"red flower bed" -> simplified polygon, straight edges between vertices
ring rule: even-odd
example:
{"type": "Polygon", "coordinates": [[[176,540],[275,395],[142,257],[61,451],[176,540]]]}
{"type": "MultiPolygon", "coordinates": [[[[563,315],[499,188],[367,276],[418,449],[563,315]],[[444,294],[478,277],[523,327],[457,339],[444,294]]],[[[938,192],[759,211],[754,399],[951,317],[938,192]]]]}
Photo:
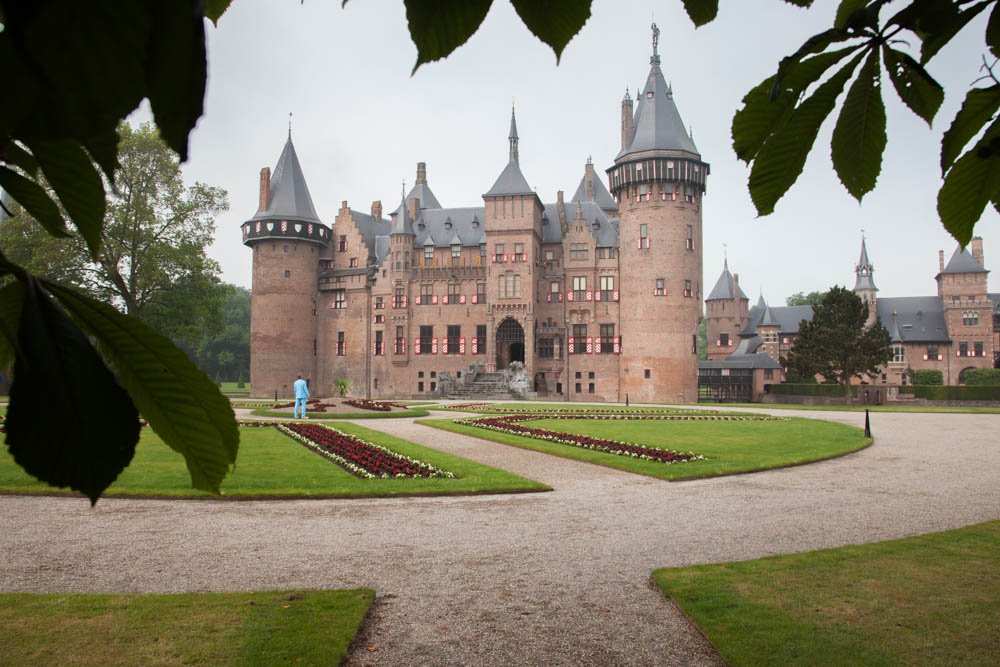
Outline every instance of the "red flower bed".
{"type": "MultiPolygon", "coordinates": [[[[307,412],[326,412],[327,408],[336,406],[335,403],[320,402],[319,398],[311,398],[306,400],[306,408],[307,412]]],[[[295,401],[288,403],[275,404],[270,408],[275,410],[291,408],[295,407],[295,401]]]]}
{"type": "MultiPolygon", "coordinates": [[[[602,438],[553,431],[521,425],[516,422],[538,419],[539,415],[527,414],[516,414],[497,417],[481,417],[464,420],[460,422],[482,428],[590,449],[647,460],[670,463],[704,459],[701,455],[680,452],[602,438]]],[[[634,417],[626,414],[618,415],[588,415],[583,418],[616,419],[678,419],[687,419],[688,415],[641,415],[634,417]]],[[[580,415],[555,416],[555,418],[580,419],[580,415]]]]}
{"type": "Polygon", "coordinates": [[[278,425],[279,430],[337,463],[352,473],[365,478],[422,477],[454,477],[453,474],[416,459],[404,456],[381,446],[368,442],[327,426],[297,422],[289,422],[278,425]]]}
{"type": "Polygon", "coordinates": [[[376,411],[389,412],[394,407],[406,407],[397,403],[386,401],[378,401],[367,399],[350,399],[343,401],[344,404],[362,409],[376,411]]]}

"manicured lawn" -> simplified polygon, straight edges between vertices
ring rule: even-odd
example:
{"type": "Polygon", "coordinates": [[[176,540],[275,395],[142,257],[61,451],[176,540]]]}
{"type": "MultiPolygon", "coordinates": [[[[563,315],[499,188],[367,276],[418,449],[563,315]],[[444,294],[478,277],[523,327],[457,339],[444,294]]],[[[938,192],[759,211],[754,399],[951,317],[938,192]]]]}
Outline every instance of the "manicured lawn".
{"type": "Polygon", "coordinates": [[[663,590],[677,601],[732,665],[787,664],[820,665],[996,665],[1000,649],[1000,520],[956,530],[893,541],[740,562],[658,570],[652,574],[663,590]]]}
{"type": "MultiPolygon", "coordinates": [[[[324,412],[306,412],[308,419],[325,420],[345,420],[398,418],[419,417],[429,416],[429,412],[425,409],[417,407],[412,409],[392,412],[383,412],[371,410],[360,410],[356,412],[346,413],[324,412]]],[[[252,409],[252,415],[259,416],[289,418],[293,415],[290,411],[280,411],[267,408],[252,409]]]]}
{"type": "Polygon", "coordinates": [[[871,443],[860,429],[835,423],[797,418],[763,421],[694,421],[547,419],[541,418],[519,424],[550,430],[607,438],[661,448],[704,455],[708,460],[666,464],[590,450],[578,447],[488,430],[443,420],[426,420],[419,423],[480,438],[669,480],[691,479],[748,472],[818,461],[862,449],[871,443]]]}
{"type": "MultiPolygon", "coordinates": [[[[241,443],[236,467],[221,484],[224,496],[236,498],[273,497],[366,497],[408,495],[436,495],[546,491],[550,487],[516,475],[408,442],[352,424],[337,423],[338,429],[454,473],[456,479],[361,479],[270,427],[241,429],[241,443]]],[[[144,428],[132,463],[108,490],[105,495],[188,497],[214,497],[209,494],[192,489],[183,458],[165,445],[151,429],[144,428]]],[[[14,463],[5,447],[0,454],[0,493],[50,493],[58,491],[35,480],[14,463]]]]}
{"type": "Polygon", "coordinates": [[[478,405],[474,402],[462,404],[442,405],[436,409],[478,413],[523,413],[546,412],[573,413],[571,412],[646,414],[654,413],[677,414],[719,412],[713,408],[692,407],[688,408],[658,405],[635,405],[628,407],[620,405],[565,403],[544,403],[522,402],[482,404],[477,407],[463,408],[455,408],[454,405],[478,405]]]}
{"type": "MultiPolygon", "coordinates": [[[[1000,407],[932,406],[910,405],[853,405],[849,406],[839,405],[811,405],[756,403],[728,403],[717,406],[721,408],[741,407],[756,409],[767,409],[825,411],[864,412],[866,408],[873,412],[930,413],[953,414],[1000,414],[1000,407]]],[[[708,409],[715,409],[715,404],[701,404],[708,409]]]]}
{"type": "Polygon", "coordinates": [[[0,594],[0,663],[7,665],[169,665],[192,664],[219,665],[336,665],[341,663],[373,600],[374,592],[368,589],[349,590],[317,590],[234,593],[198,593],[163,595],[131,594],[0,594]]]}

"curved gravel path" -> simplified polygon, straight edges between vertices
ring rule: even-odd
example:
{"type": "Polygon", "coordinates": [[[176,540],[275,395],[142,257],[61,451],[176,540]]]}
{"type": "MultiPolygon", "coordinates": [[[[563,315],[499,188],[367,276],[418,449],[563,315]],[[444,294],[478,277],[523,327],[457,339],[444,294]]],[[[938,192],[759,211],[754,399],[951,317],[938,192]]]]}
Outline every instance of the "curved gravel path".
{"type": "MultiPolygon", "coordinates": [[[[379,594],[374,613],[349,662],[359,665],[616,665],[721,664],[720,658],[692,625],[649,582],[650,571],[658,567],[742,559],[927,533],[1000,518],[1000,415],[873,413],[874,445],[858,454],[802,467],[692,482],[670,483],[430,429],[405,420],[366,421],[363,425],[552,484],[553,493],[472,497],[256,502],[103,500],[92,510],[84,499],[0,496],[0,591],[151,592],[369,586],[379,594]]],[[[772,411],[863,425],[863,413],[772,411]]]]}

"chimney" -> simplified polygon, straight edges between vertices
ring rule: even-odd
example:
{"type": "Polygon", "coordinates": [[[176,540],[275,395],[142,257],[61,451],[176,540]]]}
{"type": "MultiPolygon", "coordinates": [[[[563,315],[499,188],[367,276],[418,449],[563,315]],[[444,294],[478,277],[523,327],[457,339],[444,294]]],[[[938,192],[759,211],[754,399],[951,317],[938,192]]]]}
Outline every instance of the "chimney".
{"type": "Polygon", "coordinates": [[[626,95],[622,102],[621,123],[621,138],[622,152],[628,148],[632,133],[633,127],[633,102],[627,90],[626,95]]]}
{"type": "Polygon", "coordinates": [[[976,237],[971,240],[971,253],[976,262],[982,267],[984,267],[983,244],[982,237],[976,237]]]}
{"type": "Polygon", "coordinates": [[[943,272],[944,268],[944,254],[943,250],[939,250],[939,273],[943,272]]]}
{"type": "Polygon", "coordinates": [[[595,175],[592,159],[589,156],[585,168],[585,201],[588,201],[592,202],[596,200],[594,179],[595,175]]]}
{"type": "Polygon", "coordinates": [[[260,176],[259,204],[258,213],[264,213],[266,210],[269,196],[270,182],[270,178],[271,172],[269,167],[266,167],[261,169],[260,176]]]}
{"type": "Polygon", "coordinates": [[[371,205],[371,215],[376,221],[380,221],[382,219],[383,209],[382,204],[380,200],[374,200],[371,205]]]}
{"type": "Polygon", "coordinates": [[[414,197],[407,200],[407,208],[410,220],[415,221],[418,216],[420,208],[420,202],[419,198],[414,197]]]}
{"type": "Polygon", "coordinates": [[[564,193],[560,189],[557,193],[557,206],[560,228],[564,234],[567,230],[567,221],[564,203],[564,193]]]}
{"type": "Polygon", "coordinates": [[[415,185],[427,185],[426,172],[426,162],[417,162],[417,169],[415,185]]]}
{"type": "Polygon", "coordinates": [[[733,277],[733,297],[734,301],[738,302],[740,297],[739,296],[740,292],[739,283],[739,274],[734,272],[733,277]]]}

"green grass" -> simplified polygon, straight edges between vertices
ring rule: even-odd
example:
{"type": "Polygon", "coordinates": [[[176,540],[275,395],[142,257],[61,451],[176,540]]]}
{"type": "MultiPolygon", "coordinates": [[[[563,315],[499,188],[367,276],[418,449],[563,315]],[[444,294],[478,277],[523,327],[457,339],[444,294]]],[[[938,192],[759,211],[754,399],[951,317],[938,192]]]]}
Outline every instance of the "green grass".
{"type": "MultiPolygon", "coordinates": [[[[418,408],[394,412],[387,412],[363,410],[356,413],[344,413],[306,412],[308,419],[321,420],[347,420],[422,417],[429,416],[427,409],[418,408]]],[[[285,411],[280,411],[263,408],[252,410],[252,415],[268,417],[290,418],[292,413],[285,411]]]]}
{"type": "Polygon", "coordinates": [[[705,456],[706,460],[670,464],[648,461],[474,427],[445,420],[423,420],[419,423],[480,438],[668,480],[692,479],[750,472],[823,460],[862,449],[871,443],[860,429],[836,423],[798,418],[768,421],[608,421],[541,418],[519,424],[551,430],[607,438],[685,452],[691,451],[705,456]]]}
{"type": "Polygon", "coordinates": [[[996,665],[1000,649],[1000,520],[956,530],[899,540],[732,563],[656,570],[653,578],[685,611],[732,665],[787,664],[830,665],[996,665]]]}
{"type": "Polygon", "coordinates": [[[707,410],[697,407],[690,408],[659,405],[635,405],[628,407],[620,405],[597,404],[513,402],[488,404],[473,408],[457,409],[448,405],[443,405],[436,409],[464,412],[485,413],[529,413],[545,411],[566,412],[581,412],[602,413],[606,412],[636,414],[665,413],[664,414],[719,412],[715,409],[707,410]]]}
{"type": "MultiPolygon", "coordinates": [[[[344,423],[336,425],[338,429],[456,474],[457,479],[360,479],[273,428],[241,428],[241,445],[236,467],[221,484],[224,496],[231,498],[324,497],[374,497],[408,495],[440,495],[548,491],[550,487],[522,477],[358,426],[344,423]]],[[[167,447],[151,429],[144,428],[133,462],[106,492],[106,496],[215,497],[191,488],[190,479],[182,457],[167,447]]],[[[5,447],[0,453],[0,493],[56,493],[60,492],[37,481],[16,465],[5,447]]]]}
{"type": "Polygon", "coordinates": [[[734,407],[741,407],[759,409],[800,410],[823,411],[864,412],[866,408],[872,412],[927,413],[958,414],[1000,414],[1000,407],[931,406],[911,405],[830,405],[812,405],[757,403],[734,403],[716,404],[702,403],[701,406],[717,406],[722,409],[734,407]]]}
{"type": "Polygon", "coordinates": [[[191,664],[220,665],[274,665],[278,664],[337,665],[342,661],[373,600],[374,591],[367,589],[153,595],[149,594],[0,594],[0,661],[5,665],[168,665],[191,664]]]}

